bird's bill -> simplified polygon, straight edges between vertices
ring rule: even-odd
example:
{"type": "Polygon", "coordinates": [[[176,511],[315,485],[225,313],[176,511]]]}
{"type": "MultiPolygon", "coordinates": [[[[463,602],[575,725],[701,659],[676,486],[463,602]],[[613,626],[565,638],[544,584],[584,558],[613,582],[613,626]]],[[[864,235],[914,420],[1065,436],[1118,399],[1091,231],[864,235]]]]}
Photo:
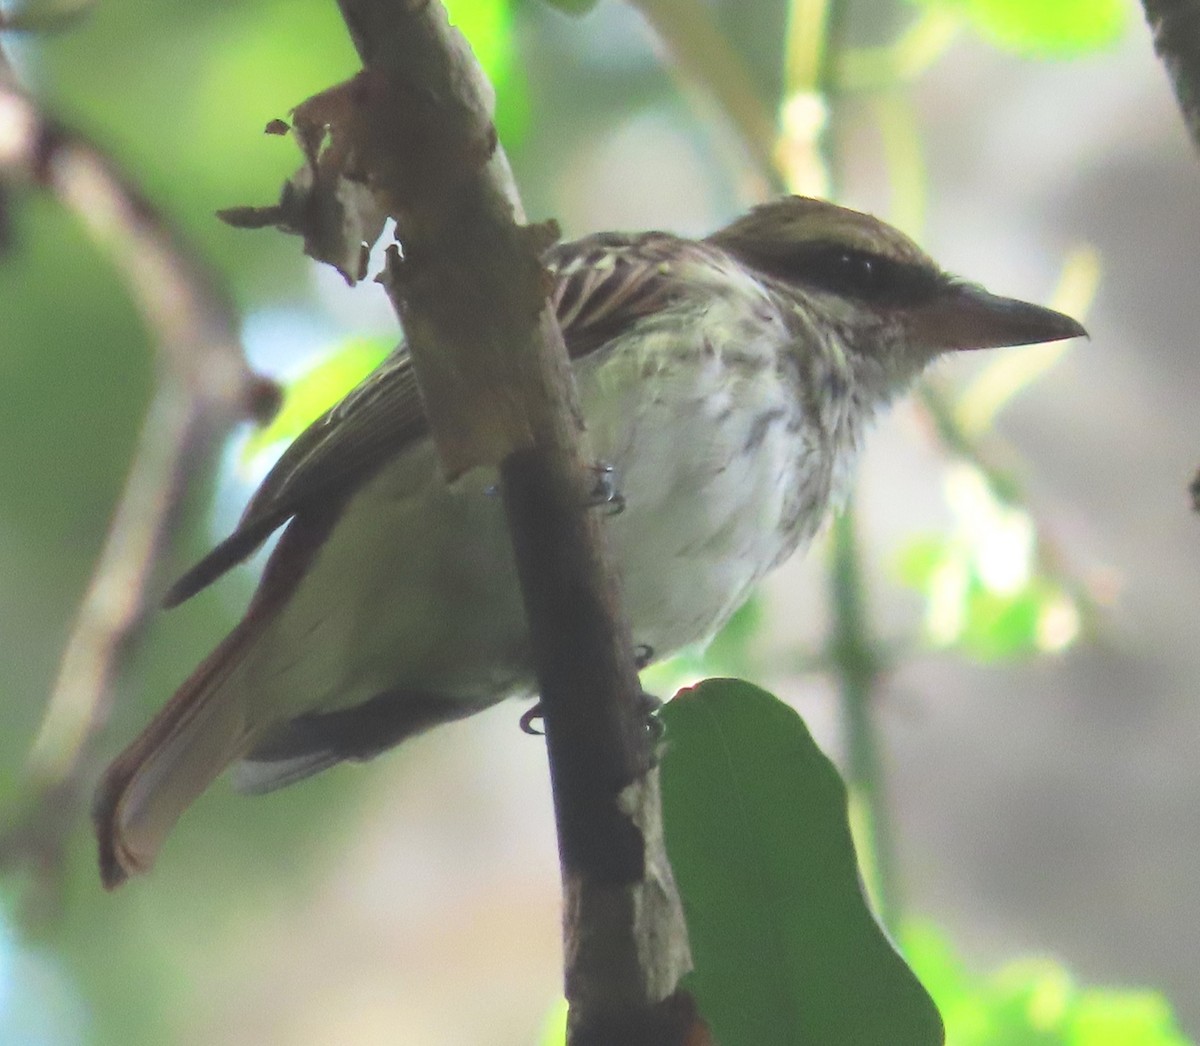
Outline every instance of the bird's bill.
{"type": "Polygon", "coordinates": [[[980,287],[963,282],[950,285],[934,299],[912,310],[908,319],[910,336],[915,343],[937,351],[952,351],[1025,345],[1060,340],[1087,335],[1086,330],[1074,319],[1057,311],[1018,300],[994,295],[980,287]]]}

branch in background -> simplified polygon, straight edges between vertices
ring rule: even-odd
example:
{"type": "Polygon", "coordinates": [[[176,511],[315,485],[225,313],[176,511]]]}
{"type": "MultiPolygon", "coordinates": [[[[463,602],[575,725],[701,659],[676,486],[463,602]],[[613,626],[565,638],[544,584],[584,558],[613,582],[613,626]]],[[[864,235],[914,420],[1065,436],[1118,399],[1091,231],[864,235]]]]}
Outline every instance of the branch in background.
{"type": "Polygon", "coordinates": [[[849,502],[833,523],[829,602],[834,616],[826,653],[827,661],[838,676],[847,764],[846,775],[852,790],[852,801],[859,805],[859,839],[867,841],[867,852],[859,856],[880,923],[893,934],[899,929],[897,915],[899,910],[897,864],[892,837],[878,733],[875,722],[875,694],[884,666],[868,617],[866,585],[862,575],[853,501],[849,502]]]}
{"type": "Polygon", "coordinates": [[[295,113],[301,141],[327,140],[312,169],[311,192],[339,194],[346,185],[365,185],[395,220],[403,254],[392,248],[382,280],[401,318],[444,469],[451,477],[477,465],[497,465],[527,612],[546,730],[564,879],[566,980],[571,1044],[683,1044],[699,1025],[690,998],[677,987],[691,964],[682,912],[663,848],[657,779],[628,629],[597,513],[587,507],[595,485],[594,470],[579,450],[580,416],[561,335],[546,299],[547,280],[540,261],[550,230],[527,227],[505,156],[495,137],[491,87],[440,3],[387,0],[338,0],[365,69],[354,79],[303,104],[295,113]]]}
{"type": "Polygon", "coordinates": [[[50,193],[75,214],[100,248],[106,251],[127,279],[130,291],[158,347],[158,381],[121,497],[65,649],[55,685],[28,763],[33,795],[27,810],[0,837],[0,864],[32,863],[49,878],[60,868],[63,843],[84,803],[83,774],[93,742],[110,717],[114,687],[131,648],[140,637],[148,609],[148,591],[156,566],[165,556],[189,482],[200,461],[211,460],[234,424],[247,418],[266,419],[279,401],[275,385],[250,371],[239,343],[237,315],[211,275],[186,252],[163,218],[121,171],[80,135],[46,115],[13,81],[8,70],[0,67],[0,181],[6,186],[31,185],[50,193]]]}
{"type": "Polygon", "coordinates": [[[1167,70],[1181,111],[1194,145],[1200,150],[1200,0],[1142,0],[1147,21],[1152,33],[1155,50],[1167,70]]]}
{"type": "Polygon", "coordinates": [[[638,10],[655,33],[684,80],[695,85],[708,95],[735,130],[755,167],[773,190],[779,185],[779,178],[775,165],[776,120],[772,111],[758,92],[743,63],[716,24],[709,8],[703,4],[682,3],[678,0],[628,0],[628,5],[638,10]]]}
{"type": "MultiPolygon", "coordinates": [[[[1142,0],[1148,24],[1152,32],[1155,50],[1167,70],[1182,114],[1194,146],[1200,151],[1200,0],[1142,0]]],[[[1189,487],[1195,510],[1200,513],[1200,472],[1189,487]]]]}

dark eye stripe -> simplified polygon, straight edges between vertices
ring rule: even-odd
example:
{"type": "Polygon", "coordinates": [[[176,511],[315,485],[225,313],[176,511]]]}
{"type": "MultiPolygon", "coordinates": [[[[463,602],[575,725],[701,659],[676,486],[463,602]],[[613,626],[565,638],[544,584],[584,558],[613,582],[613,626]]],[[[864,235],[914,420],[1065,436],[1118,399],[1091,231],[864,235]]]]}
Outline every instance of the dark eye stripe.
{"type": "Polygon", "coordinates": [[[945,285],[945,277],[938,272],[919,265],[905,262],[871,252],[833,243],[809,243],[796,246],[767,258],[756,258],[752,262],[768,274],[791,283],[803,284],[878,304],[912,305],[932,297],[945,285]]]}

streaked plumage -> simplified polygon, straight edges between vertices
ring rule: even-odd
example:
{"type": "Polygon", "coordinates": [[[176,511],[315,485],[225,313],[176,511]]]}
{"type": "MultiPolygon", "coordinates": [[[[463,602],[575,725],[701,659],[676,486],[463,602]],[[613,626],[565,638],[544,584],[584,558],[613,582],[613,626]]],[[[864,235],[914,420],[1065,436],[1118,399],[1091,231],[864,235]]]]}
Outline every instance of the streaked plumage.
{"type": "MultiPolygon", "coordinates": [[[[553,299],[575,370],[593,453],[612,466],[627,508],[608,521],[636,639],[661,657],[713,635],[770,569],[809,542],[845,483],[866,422],[942,351],[1071,337],[1083,329],[1061,314],[990,295],[949,278],[907,238],[869,216],[794,196],[765,206],[701,242],[664,234],[598,235],[555,247],[545,260],[556,281],[553,299]]],[[[105,774],[95,808],[103,877],[109,887],[148,867],[178,816],[227,765],[238,762],[237,783],[250,792],[279,787],[345,759],[366,759],[425,727],[474,712],[508,696],[531,694],[533,683],[519,596],[493,474],[478,469],[448,487],[439,476],[408,357],[399,349],[372,376],[298,438],[253,496],[236,531],[170,590],[170,606],[208,585],[286,524],[245,617],[105,774]]]]}

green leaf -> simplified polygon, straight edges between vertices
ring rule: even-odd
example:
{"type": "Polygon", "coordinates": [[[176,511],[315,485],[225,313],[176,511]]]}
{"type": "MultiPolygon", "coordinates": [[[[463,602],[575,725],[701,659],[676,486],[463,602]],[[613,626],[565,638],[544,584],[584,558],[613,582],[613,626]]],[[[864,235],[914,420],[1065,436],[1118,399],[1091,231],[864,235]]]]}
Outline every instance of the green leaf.
{"type": "Polygon", "coordinates": [[[1124,32],[1128,19],[1130,6],[1127,0],[917,0],[922,6],[952,9],[964,16],[983,37],[1000,48],[1031,57],[1068,57],[1096,51],[1115,44],[1124,32]]]}
{"type": "Polygon", "coordinates": [[[666,745],[661,769],[666,846],[685,907],[695,967],[687,982],[721,1046],[920,1046],[943,1043],[941,1022],[932,1001],[876,923],[864,898],[848,823],[846,788],[833,766],[815,745],[802,720],[789,706],[749,683],[716,679],[682,692],[663,709],[666,745]]]}
{"type": "Polygon", "coordinates": [[[381,363],[391,347],[391,339],[354,338],[348,341],[326,358],[295,380],[285,383],[283,401],[280,409],[270,424],[254,432],[246,442],[242,452],[242,461],[249,461],[278,443],[290,443],[314,421],[341,399],[381,363]]]}

